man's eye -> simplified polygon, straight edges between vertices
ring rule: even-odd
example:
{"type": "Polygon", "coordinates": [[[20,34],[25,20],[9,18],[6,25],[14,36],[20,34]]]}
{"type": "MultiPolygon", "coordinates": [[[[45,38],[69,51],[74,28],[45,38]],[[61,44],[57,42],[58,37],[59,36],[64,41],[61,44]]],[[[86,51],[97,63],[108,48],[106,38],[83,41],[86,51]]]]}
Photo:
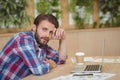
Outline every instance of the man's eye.
{"type": "Polygon", "coordinates": [[[42,28],[42,30],[47,31],[47,28],[42,28]]]}
{"type": "Polygon", "coordinates": [[[53,33],[53,31],[50,31],[50,35],[54,34],[53,33]]]}

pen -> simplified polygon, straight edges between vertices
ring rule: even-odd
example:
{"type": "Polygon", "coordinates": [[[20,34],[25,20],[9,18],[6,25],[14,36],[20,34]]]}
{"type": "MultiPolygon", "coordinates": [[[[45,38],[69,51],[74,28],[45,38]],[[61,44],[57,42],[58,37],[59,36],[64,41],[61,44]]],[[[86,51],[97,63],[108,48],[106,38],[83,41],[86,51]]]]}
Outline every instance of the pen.
{"type": "Polygon", "coordinates": [[[84,73],[86,74],[82,73],[84,74],[73,74],[73,76],[93,76],[93,74],[91,73],[84,73]]]}

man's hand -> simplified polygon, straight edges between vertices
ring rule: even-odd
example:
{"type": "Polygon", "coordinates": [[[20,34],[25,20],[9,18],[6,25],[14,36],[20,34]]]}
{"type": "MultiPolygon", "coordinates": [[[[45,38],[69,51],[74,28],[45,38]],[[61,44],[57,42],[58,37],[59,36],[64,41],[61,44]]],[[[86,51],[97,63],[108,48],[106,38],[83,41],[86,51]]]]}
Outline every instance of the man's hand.
{"type": "Polygon", "coordinates": [[[59,58],[63,60],[66,60],[67,53],[66,52],[66,40],[65,42],[66,35],[64,29],[58,28],[59,29],[54,29],[53,32],[52,36],[51,34],[51,39],[54,39],[59,40],[59,49],[58,47],[59,58]]]}
{"type": "Polygon", "coordinates": [[[61,29],[59,28],[54,30],[52,35],[51,38],[52,39],[56,39],[61,40],[65,39],[65,33],[64,29],[61,29]]]}
{"type": "Polygon", "coordinates": [[[50,65],[50,69],[56,68],[57,66],[57,65],[54,61],[50,59],[46,59],[47,61],[50,65]]]}

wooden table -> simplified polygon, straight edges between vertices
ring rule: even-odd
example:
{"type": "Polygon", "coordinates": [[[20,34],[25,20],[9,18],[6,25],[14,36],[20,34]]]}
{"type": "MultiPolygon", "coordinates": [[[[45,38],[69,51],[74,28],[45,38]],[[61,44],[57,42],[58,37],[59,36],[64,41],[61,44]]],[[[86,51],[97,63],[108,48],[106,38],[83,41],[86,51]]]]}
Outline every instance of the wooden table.
{"type": "MultiPolygon", "coordinates": [[[[24,80],[48,80],[61,76],[70,74],[71,69],[75,66],[75,64],[68,62],[67,63],[62,65],[58,65],[55,69],[52,69],[49,73],[39,76],[31,75],[23,79],[24,80]]],[[[117,74],[109,79],[110,80],[120,80],[120,63],[104,63],[103,65],[102,72],[109,73],[110,73],[117,74]]]]}

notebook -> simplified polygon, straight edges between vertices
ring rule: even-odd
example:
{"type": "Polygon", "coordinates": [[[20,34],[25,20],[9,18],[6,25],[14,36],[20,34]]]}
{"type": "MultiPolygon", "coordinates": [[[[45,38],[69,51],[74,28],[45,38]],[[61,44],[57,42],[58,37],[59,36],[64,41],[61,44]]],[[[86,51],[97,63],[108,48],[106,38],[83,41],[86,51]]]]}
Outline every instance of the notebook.
{"type": "Polygon", "coordinates": [[[100,53],[102,53],[101,57],[102,55],[102,59],[101,63],[97,64],[92,63],[88,65],[77,65],[73,68],[71,72],[74,73],[98,73],[102,72],[103,63],[104,61],[103,62],[104,58],[104,54],[105,44],[105,38],[103,41],[102,52],[100,53]]]}

